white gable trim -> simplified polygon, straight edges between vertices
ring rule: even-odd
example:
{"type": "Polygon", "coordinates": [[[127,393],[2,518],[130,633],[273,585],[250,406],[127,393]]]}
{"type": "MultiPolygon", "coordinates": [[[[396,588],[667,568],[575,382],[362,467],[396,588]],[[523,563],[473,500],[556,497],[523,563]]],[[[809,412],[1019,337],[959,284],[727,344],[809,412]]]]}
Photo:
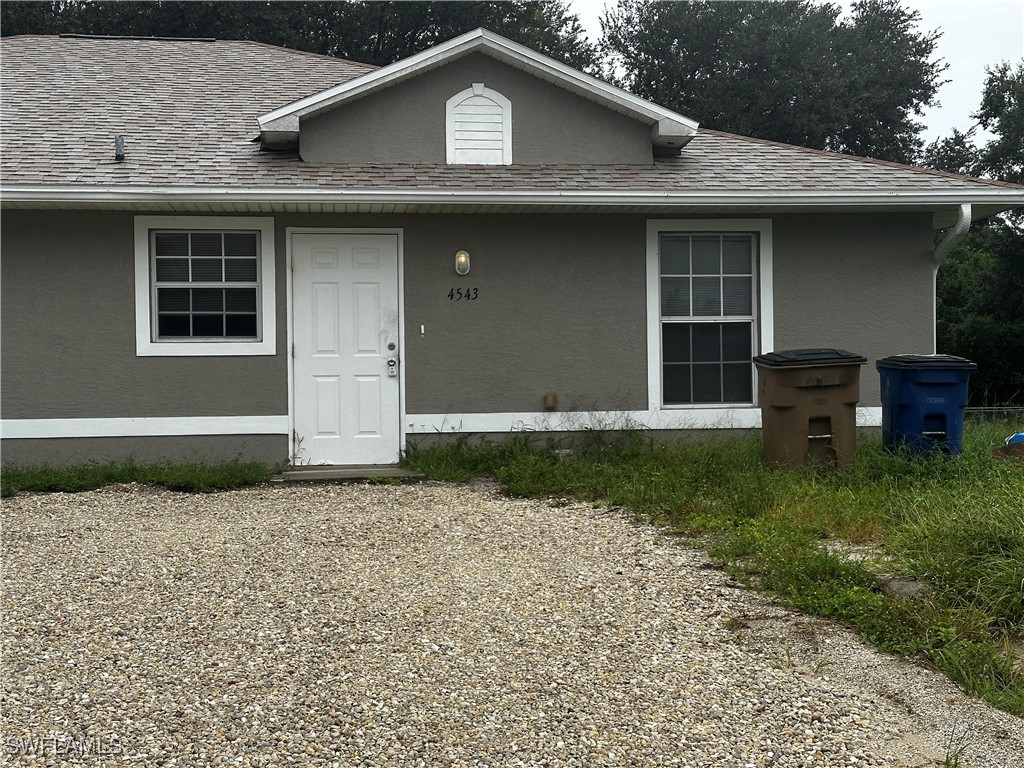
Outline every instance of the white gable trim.
{"type": "Polygon", "coordinates": [[[448,164],[512,165],[512,103],[505,96],[481,83],[474,83],[471,87],[457,93],[446,101],[446,156],[448,164]],[[474,107],[478,109],[489,102],[500,111],[497,132],[489,125],[486,131],[467,131],[465,122],[468,117],[461,108],[472,99],[475,103],[474,107]],[[495,141],[500,141],[500,147],[487,147],[495,141]]]}
{"type": "Polygon", "coordinates": [[[477,29],[415,55],[363,75],[260,116],[258,121],[262,134],[298,132],[300,118],[308,117],[369,94],[473,52],[482,50],[498,59],[591,100],[652,126],[652,140],[658,142],[673,135],[681,145],[697,134],[698,122],[629,93],[583,73],[487,30],[477,29]]]}

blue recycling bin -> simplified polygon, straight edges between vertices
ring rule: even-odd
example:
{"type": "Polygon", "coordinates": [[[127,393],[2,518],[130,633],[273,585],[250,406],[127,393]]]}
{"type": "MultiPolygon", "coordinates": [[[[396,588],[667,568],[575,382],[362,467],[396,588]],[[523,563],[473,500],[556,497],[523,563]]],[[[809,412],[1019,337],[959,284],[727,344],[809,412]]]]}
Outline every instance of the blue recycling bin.
{"type": "Polygon", "coordinates": [[[881,385],[883,445],[891,451],[903,447],[913,454],[929,454],[937,450],[950,457],[962,451],[964,412],[968,399],[968,386],[970,374],[978,365],[963,358],[949,355],[905,355],[887,357],[876,362],[881,385]]]}

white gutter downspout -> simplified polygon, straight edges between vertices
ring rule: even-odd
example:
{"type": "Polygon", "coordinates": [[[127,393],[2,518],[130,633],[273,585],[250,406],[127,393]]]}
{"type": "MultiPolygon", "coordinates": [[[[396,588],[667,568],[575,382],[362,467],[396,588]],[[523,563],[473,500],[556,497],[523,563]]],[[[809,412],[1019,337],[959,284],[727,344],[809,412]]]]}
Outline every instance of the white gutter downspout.
{"type": "Polygon", "coordinates": [[[959,207],[957,221],[952,229],[934,251],[934,261],[937,268],[942,261],[960,242],[971,226],[972,220],[972,204],[963,202],[959,207]]]}
{"type": "Polygon", "coordinates": [[[937,272],[941,263],[954,248],[958,246],[969,230],[972,222],[972,206],[969,202],[960,204],[956,223],[951,230],[936,248],[933,255],[934,264],[933,279],[933,353],[937,353],[937,295],[936,286],[937,272]]]}

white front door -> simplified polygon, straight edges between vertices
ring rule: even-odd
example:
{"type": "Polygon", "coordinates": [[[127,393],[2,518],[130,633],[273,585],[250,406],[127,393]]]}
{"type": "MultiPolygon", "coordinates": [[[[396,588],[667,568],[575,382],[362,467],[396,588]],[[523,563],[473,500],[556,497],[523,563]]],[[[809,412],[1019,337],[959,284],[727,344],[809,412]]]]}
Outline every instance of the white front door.
{"type": "Polygon", "coordinates": [[[398,234],[294,233],[292,237],[293,275],[293,407],[294,419],[293,464],[389,464],[398,461],[400,446],[400,379],[397,366],[389,366],[389,361],[399,362],[398,234]]]}

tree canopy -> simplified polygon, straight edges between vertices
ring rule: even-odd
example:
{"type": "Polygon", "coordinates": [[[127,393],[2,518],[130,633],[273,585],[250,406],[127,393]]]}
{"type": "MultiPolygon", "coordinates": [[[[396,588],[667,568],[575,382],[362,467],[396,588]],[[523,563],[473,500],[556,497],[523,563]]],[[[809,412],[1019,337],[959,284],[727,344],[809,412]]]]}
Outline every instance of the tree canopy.
{"type": "MultiPolygon", "coordinates": [[[[939,351],[965,356],[980,365],[970,385],[974,404],[1024,404],[1024,226],[1020,212],[975,223],[963,242],[940,267],[937,276],[937,342],[939,351]]],[[[984,176],[1017,183],[1024,183],[1024,60],[1014,65],[1004,62],[988,70],[978,111],[971,116],[979,123],[965,133],[955,130],[950,137],[929,144],[924,154],[924,163],[938,170],[984,176]],[[991,132],[994,136],[980,148],[973,142],[978,126],[991,132]]]]}
{"type": "Polygon", "coordinates": [[[971,379],[971,404],[976,405],[1024,405],[1024,236],[1003,222],[991,221],[975,226],[962,244],[940,266],[937,276],[937,325],[936,332],[938,351],[963,356],[978,364],[978,369],[971,379]]]}
{"type": "Polygon", "coordinates": [[[933,142],[925,148],[922,159],[923,164],[929,167],[954,173],[988,177],[1024,185],[1024,60],[1013,66],[1007,61],[986,69],[987,76],[983,89],[980,108],[971,116],[977,123],[965,133],[955,129],[950,136],[933,142]],[[992,133],[994,138],[979,148],[976,142],[976,135],[979,127],[992,133]]]}
{"type": "Polygon", "coordinates": [[[569,11],[565,0],[529,0],[458,2],[182,2],[175,0],[157,2],[64,0],[59,2],[3,2],[0,6],[0,31],[3,35],[76,33],[136,36],[199,37],[254,40],[382,66],[482,26],[581,70],[595,70],[598,61],[595,47],[587,41],[577,16],[569,11]]]}
{"type": "Polygon", "coordinates": [[[940,32],[920,33],[915,28],[919,15],[900,6],[897,0],[855,0],[849,18],[840,20],[838,6],[801,0],[785,2],[747,0],[740,2],[657,2],[653,0],[622,0],[602,17],[602,47],[624,88],[700,121],[706,127],[782,142],[911,163],[921,149],[921,124],[913,118],[933,102],[945,64],[930,61],[940,32]]]}
{"type": "Polygon", "coordinates": [[[1012,67],[1007,61],[987,70],[988,76],[985,83],[980,109],[972,116],[978,120],[981,127],[995,134],[995,138],[984,146],[979,155],[980,172],[1007,182],[1024,184],[1024,60],[1012,67]]]}

